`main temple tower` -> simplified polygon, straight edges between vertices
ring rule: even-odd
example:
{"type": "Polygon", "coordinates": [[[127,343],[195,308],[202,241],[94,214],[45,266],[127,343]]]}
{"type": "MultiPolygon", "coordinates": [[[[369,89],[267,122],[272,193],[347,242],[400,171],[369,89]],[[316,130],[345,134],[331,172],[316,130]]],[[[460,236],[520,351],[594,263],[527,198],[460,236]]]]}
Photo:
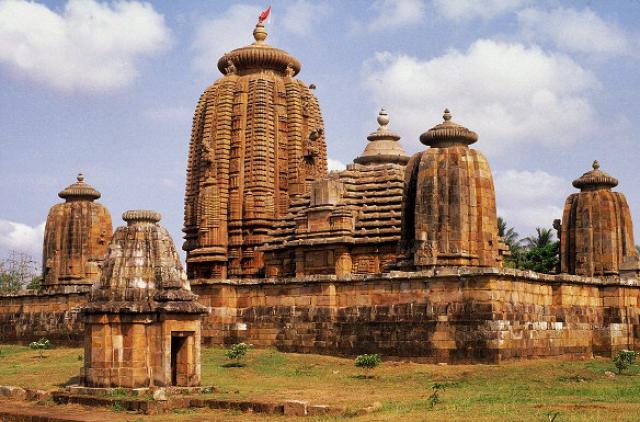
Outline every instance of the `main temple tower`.
{"type": "Polygon", "coordinates": [[[264,270],[263,255],[256,249],[268,239],[268,231],[276,221],[286,216],[290,201],[308,191],[311,181],[327,174],[327,162],[323,123],[318,101],[309,86],[295,78],[301,68],[300,62],[286,52],[265,43],[267,36],[263,23],[259,21],[253,33],[256,42],[225,54],[218,60],[218,68],[224,75],[204,91],[195,110],[189,153],[185,199],[184,249],[187,253],[187,272],[190,278],[258,277],[264,270]]]}

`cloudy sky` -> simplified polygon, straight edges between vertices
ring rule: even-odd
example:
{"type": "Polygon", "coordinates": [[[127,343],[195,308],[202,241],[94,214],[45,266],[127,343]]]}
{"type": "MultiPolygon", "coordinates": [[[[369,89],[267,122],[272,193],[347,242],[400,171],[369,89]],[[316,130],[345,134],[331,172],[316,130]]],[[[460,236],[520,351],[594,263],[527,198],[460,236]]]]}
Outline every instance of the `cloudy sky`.
{"type": "MultiPolygon", "coordinates": [[[[636,223],[636,239],[640,225],[640,184],[636,184],[640,119],[640,71],[640,1],[416,0],[342,1],[303,0],[275,1],[267,27],[270,43],[291,52],[304,64],[299,78],[316,85],[324,116],[330,157],[335,168],[354,159],[366,145],[366,135],[376,127],[375,118],[380,105],[390,111],[392,127],[402,135],[402,144],[410,154],[422,149],[418,135],[441,121],[442,110],[449,106],[456,120],[480,134],[476,148],[484,152],[493,168],[499,213],[524,236],[560,217],[565,196],[574,190],[570,182],[589,169],[593,159],[599,159],[603,169],[620,180],[619,190],[626,192],[636,223]]],[[[102,1],[88,0],[48,1],[0,0],[0,258],[12,249],[40,256],[43,226],[49,207],[59,201],[56,193],[75,180],[76,173],[83,170],[87,181],[100,191],[118,226],[121,212],[131,208],[151,208],[163,213],[163,222],[180,248],[187,149],[193,109],[202,90],[220,76],[215,64],[222,53],[251,42],[256,17],[268,3],[220,1],[102,1]]]]}

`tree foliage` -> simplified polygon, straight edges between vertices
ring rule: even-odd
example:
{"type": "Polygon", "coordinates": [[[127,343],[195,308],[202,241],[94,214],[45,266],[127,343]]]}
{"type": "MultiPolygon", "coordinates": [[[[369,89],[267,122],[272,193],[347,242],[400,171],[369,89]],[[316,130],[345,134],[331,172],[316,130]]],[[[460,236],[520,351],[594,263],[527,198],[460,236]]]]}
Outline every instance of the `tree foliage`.
{"type": "Polygon", "coordinates": [[[23,289],[39,289],[42,278],[39,271],[38,263],[31,256],[13,251],[5,258],[0,258],[0,293],[15,293],[23,289]]]}
{"type": "Polygon", "coordinates": [[[537,227],[536,233],[523,239],[518,239],[519,235],[513,227],[509,227],[506,221],[502,218],[498,216],[498,233],[509,248],[510,256],[505,257],[505,264],[507,267],[530,270],[542,273],[553,273],[557,271],[559,263],[559,241],[554,240],[553,229],[537,227]]]}

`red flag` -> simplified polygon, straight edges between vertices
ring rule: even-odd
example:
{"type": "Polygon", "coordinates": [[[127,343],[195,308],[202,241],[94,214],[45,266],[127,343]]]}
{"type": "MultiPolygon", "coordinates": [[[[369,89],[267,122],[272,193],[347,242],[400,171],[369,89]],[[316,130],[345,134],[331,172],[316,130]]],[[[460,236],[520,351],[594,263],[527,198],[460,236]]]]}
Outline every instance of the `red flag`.
{"type": "Polygon", "coordinates": [[[258,19],[259,23],[263,23],[268,17],[270,13],[271,9],[271,6],[270,6],[266,9],[260,14],[258,19]]]}

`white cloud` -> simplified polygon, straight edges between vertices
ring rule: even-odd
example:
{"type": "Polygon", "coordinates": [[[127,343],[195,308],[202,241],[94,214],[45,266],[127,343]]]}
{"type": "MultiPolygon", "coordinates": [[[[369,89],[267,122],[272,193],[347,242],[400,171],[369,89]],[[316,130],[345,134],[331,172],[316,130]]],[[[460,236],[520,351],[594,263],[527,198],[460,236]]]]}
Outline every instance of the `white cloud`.
{"type": "Polygon", "coordinates": [[[316,30],[315,24],[330,13],[330,9],[327,3],[318,2],[306,0],[297,0],[286,8],[285,13],[281,21],[284,29],[291,33],[304,36],[309,34],[312,30],[316,30]]]}
{"type": "Polygon", "coordinates": [[[434,6],[437,12],[448,19],[456,21],[468,21],[478,18],[487,20],[512,11],[520,7],[529,2],[528,0],[485,0],[481,1],[475,0],[434,0],[434,6]]]}
{"type": "Polygon", "coordinates": [[[606,22],[588,7],[581,11],[568,8],[558,8],[547,11],[531,8],[518,12],[518,20],[521,26],[523,36],[530,40],[553,43],[556,47],[565,51],[603,55],[621,55],[628,54],[631,49],[631,43],[627,34],[613,22],[606,22]]]}
{"type": "Polygon", "coordinates": [[[571,183],[559,177],[540,170],[534,171],[505,170],[495,172],[494,177],[498,215],[502,216],[510,226],[514,226],[522,238],[534,232],[536,227],[551,228],[554,219],[562,217],[563,206],[567,195],[572,191],[571,183]]]}
{"type": "Polygon", "coordinates": [[[386,52],[378,54],[364,66],[364,86],[370,89],[376,104],[384,104],[394,111],[394,125],[405,139],[415,139],[423,132],[438,122],[445,106],[451,109],[454,119],[480,134],[480,149],[492,153],[513,153],[515,149],[526,144],[554,146],[571,144],[593,129],[595,118],[589,94],[600,85],[593,74],[566,56],[545,52],[539,48],[482,39],[473,43],[466,52],[451,50],[442,56],[427,60],[386,52]]]}
{"type": "Polygon", "coordinates": [[[262,8],[256,5],[235,4],[228,9],[221,16],[211,19],[203,20],[198,26],[192,48],[197,51],[192,65],[197,69],[209,73],[217,69],[218,59],[225,53],[237,48],[245,46],[254,42],[252,33],[262,8]]]}
{"type": "Polygon", "coordinates": [[[368,24],[369,29],[375,31],[377,30],[382,31],[389,29],[418,24],[425,21],[425,3],[421,0],[377,0],[373,6],[378,15],[368,24]]]}
{"type": "Polygon", "coordinates": [[[330,158],[327,159],[328,165],[328,170],[331,171],[340,171],[345,169],[346,165],[342,162],[338,160],[330,158]]]}
{"type": "Polygon", "coordinates": [[[13,251],[27,254],[39,260],[42,253],[45,222],[39,225],[34,227],[21,223],[9,221],[10,220],[0,219],[0,249],[6,252],[13,251]]]}
{"type": "Polygon", "coordinates": [[[164,22],[163,16],[154,11],[153,7],[148,3],[119,1],[109,5],[90,0],[69,0],[62,11],[58,13],[41,4],[20,0],[0,0],[0,60],[18,75],[24,75],[64,91],[82,90],[93,91],[103,91],[128,85],[137,75],[136,62],[139,57],[160,52],[170,44],[170,33],[164,22]]]}

